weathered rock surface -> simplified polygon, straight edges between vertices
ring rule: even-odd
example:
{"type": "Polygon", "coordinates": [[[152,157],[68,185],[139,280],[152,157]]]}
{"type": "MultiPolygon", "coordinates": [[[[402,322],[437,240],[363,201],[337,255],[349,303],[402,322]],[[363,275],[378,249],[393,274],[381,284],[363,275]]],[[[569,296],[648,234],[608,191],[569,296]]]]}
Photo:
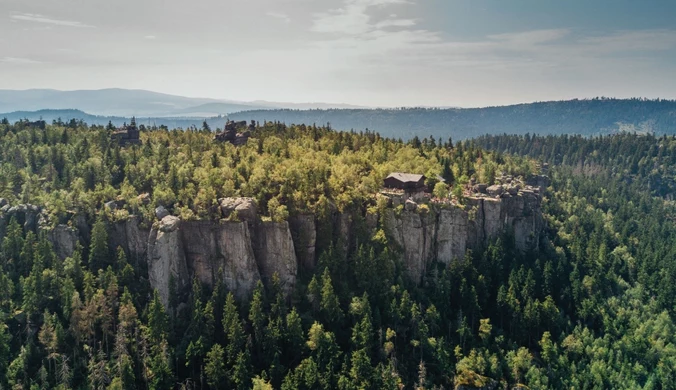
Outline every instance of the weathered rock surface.
{"type": "MultiPolygon", "coordinates": [[[[433,259],[448,264],[453,260],[463,258],[467,249],[482,249],[489,242],[498,238],[507,231],[514,233],[516,248],[521,251],[537,249],[541,232],[544,224],[541,211],[539,194],[530,189],[525,189],[512,196],[494,198],[481,195],[467,197],[465,209],[452,205],[431,205],[429,213],[408,207],[398,214],[389,208],[384,216],[385,230],[401,249],[403,264],[412,280],[420,282],[433,259]]],[[[502,193],[500,189],[487,190],[495,194],[502,193]]]]}
{"type": "MultiPolygon", "coordinates": [[[[237,212],[237,219],[230,221],[181,221],[178,217],[158,213],[162,218],[150,229],[144,228],[140,218],[133,216],[109,226],[109,240],[112,248],[122,247],[132,264],[147,262],[150,284],[158,291],[163,303],[167,306],[172,288],[177,292],[179,301],[186,297],[193,276],[211,287],[220,279],[240,300],[248,300],[260,279],[269,287],[274,274],[278,273],[283,291],[288,295],[293,291],[300,268],[310,271],[316,266],[317,230],[327,226],[318,226],[314,214],[292,215],[288,222],[264,222],[258,217],[255,201],[250,198],[226,198],[219,201],[224,216],[228,217],[237,212]]],[[[335,242],[341,244],[344,253],[359,246],[360,237],[351,237],[353,231],[384,229],[394,248],[399,250],[404,268],[411,279],[419,283],[434,260],[446,264],[464,257],[467,249],[480,249],[509,230],[514,234],[516,248],[522,251],[537,249],[544,224],[541,209],[541,189],[522,185],[520,180],[515,184],[501,185],[502,189],[485,189],[492,194],[502,194],[497,197],[478,192],[468,195],[465,206],[430,202],[426,204],[407,201],[404,208],[395,209],[391,203],[387,208],[361,216],[355,212],[339,212],[334,209],[329,223],[335,242]]],[[[72,227],[61,225],[51,228],[46,222],[41,223],[60,258],[71,256],[78,241],[87,242],[90,226],[84,215],[74,214],[69,222],[72,227]]],[[[7,223],[12,216],[27,229],[34,228],[40,215],[40,208],[29,205],[5,206],[0,209],[0,239],[4,234],[7,223]]]]}
{"type": "Polygon", "coordinates": [[[437,260],[446,264],[456,259],[462,259],[465,255],[467,247],[468,225],[468,217],[466,211],[456,207],[448,209],[442,209],[439,214],[436,243],[437,245],[437,260]]]}
{"type": "Polygon", "coordinates": [[[243,198],[223,198],[219,200],[221,212],[225,218],[229,218],[234,213],[236,213],[237,218],[242,221],[254,222],[257,218],[257,207],[254,199],[242,197],[243,198]]]}
{"type": "Polygon", "coordinates": [[[403,262],[410,278],[418,283],[422,280],[422,276],[425,274],[428,264],[432,258],[434,250],[436,231],[436,214],[432,213],[419,213],[416,211],[403,210],[398,216],[393,209],[387,209],[384,216],[385,228],[403,252],[403,262]]]}
{"type": "Polygon", "coordinates": [[[492,196],[499,196],[503,194],[504,192],[505,191],[503,186],[501,185],[493,185],[489,187],[486,190],[487,193],[492,196]]]}
{"type": "Polygon", "coordinates": [[[158,227],[153,227],[150,233],[148,244],[148,269],[149,279],[152,287],[157,290],[163,304],[167,307],[169,302],[169,296],[173,287],[176,291],[184,291],[189,282],[189,276],[182,241],[180,235],[180,218],[173,216],[166,216],[160,222],[158,227]],[[174,282],[174,286],[170,285],[174,282]]]}
{"type": "Polygon", "coordinates": [[[264,283],[269,286],[274,274],[277,273],[280,280],[282,289],[287,295],[291,293],[295,285],[298,268],[294,245],[288,222],[261,222],[255,229],[256,233],[254,251],[261,277],[264,283]]]}
{"type": "Polygon", "coordinates": [[[22,204],[15,206],[11,206],[8,204],[4,204],[1,209],[2,214],[0,214],[0,241],[6,235],[6,228],[12,218],[14,218],[21,225],[22,225],[25,231],[30,231],[37,232],[38,224],[38,217],[40,213],[40,209],[38,206],[29,204],[22,204]]]}
{"type": "Polygon", "coordinates": [[[186,259],[190,273],[209,286],[213,286],[221,277],[227,289],[233,293],[239,300],[249,300],[256,284],[260,277],[253,251],[248,227],[246,222],[225,222],[219,223],[211,221],[191,221],[182,223],[181,235],[184,245],[186,259]]]}
{"type": "Polygon", "coordinates": [[[163,206],[158,206],[155,210],[156,217],[160,220],[161,220],[165,217],[170,215],[170,214],[167,209],[163,206]]]}
{"type": "Polygon", "coordinates": [[[128,219],[111,224],[110,228],[109,241],[111,248],[116,251],[118,247],[124,249],[128,261],[132,264],[138,264],[141,262],[145,263],[147,261],[149,229],[142,227],[140,219],[136,216],[130,216],[128,219]]]}
{"type": "Polygon", "coordinates": [[[79,240],[77,229],[61,224],[53,228],[46,231],[47,237],[51,243],[56,254],[62,260],[73,255],[77,244],[79,240]]]}
{"type": "Polygon", "coordinates": [[[314,214],[301,214],[289,218],[289,224],[291,229],[295,251],[300,264],[303,269],[309,271],[314,270],[316,263],[316,237],[317,231],[314,214]]]}

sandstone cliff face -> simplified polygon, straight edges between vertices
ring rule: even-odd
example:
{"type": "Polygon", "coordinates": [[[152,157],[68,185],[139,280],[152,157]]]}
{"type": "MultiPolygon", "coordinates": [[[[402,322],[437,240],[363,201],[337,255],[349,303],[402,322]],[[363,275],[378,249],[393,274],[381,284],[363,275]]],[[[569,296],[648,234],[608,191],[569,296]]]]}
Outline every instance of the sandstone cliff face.
{"type": "Polygon", "coordinates": [[[136,216],[130,216],[127,220],[114,223],[109,226],[109,242],[112,249],[115,250],[120,247],[125,251],[128,261],[132,264],[146,263],[148,255],[148,247],[150,230],[141,226],[140,219],[136,216]]]}
{"type": "Polygon", "coordinates": [[[426,271],[427,265],[432,259],[434,253],[436,230],[436,213],[422,212],[415,210],[402,210],[398,216],[392,208],[385,211],[384,219],[385,229],[403,252],[403,264],[410,278],[419,283],[426,271]]]}
{"type": "Polygon", "coordinates": [[[450,209],[442,209],[439,213],[436,242],[437,246],[436,251],[437,260],[449,265],[451,261],[463,258],[467,249],[468,229],[468,219],[467,212],[459,208],[455,207],[450,209]]]}
{"type": "Polygon", "coordinates": [[[221,278],[228,290],[233,292],[238,299],[246,301],[250,298],[256,283],[260,278],[251,243],[247,222],[235,222],[192,221],[184,222],[181,231],[181,237],[190,274],[195,276],[203,283],[212,286],[221,278]]]}
{"type": "Polygon", "coordinates": [[[289,223],[292,234],[294,247],[300,264],[303,269],[310,271],[314,270],[316,263],[316,241],[317,231],[314,214],[301,214],[289,218],[289,223]]]}
{"type": "Polygon", "coordinates": [[[496,239],[506,231],[510,231],[514,234],[516,248],[521,251],[538,249],[539,238],[544,225],[540,207],[540,195],[526,189],[514,196],[504,194],[498,197],[486,197],[476,196],[467,198],[467,204],[464,209],[459,206],[448,204],[444,205],[430,204],[427,211],[407,202],[405,208],[398,213],[391,209],[387,209],[384,216],[385,231],[401,250],[404,267],[411,279],[419,283],[433,259],[447,264],[456,259],[462,259],[467,249],[481,249],[490,241],[496,239]]]}
{"type": "MultiPolygon", "coordinates": [[[[311,270],[316,266],[317,224],[313,214],[291,216],[288,222],[259,221],[252,199],[221,199],[224,215],[237,211],[237,221],[183,221],[172,215],[163,217],[151,230],[143,228],[139,218],[132,216],[125,221],[113,223],[109,227],[111,248],[124,248],[132,264],[147,263],[150,285],[158,291],[163,303],[168,304],[172,278],[180,300],[188,292],[193,276],[211,287],[221,278],[228,290],[241,300],[249,300],[257,282],[261,279],[268,287],[275,272],[279,275],[283,290],[288,296],[294,288],[299,268],[311,270]]],[[[412,201],[400,202],[404,207],[384,209],[384,216],[374,213],[365,215],[365,227],[369,230],[384,229],[394,248],[399,250],[405,271],[413,281],[419,283],[434,260],[447,264],[464,257],[467,249],[480,249],[507,230],[513,232],[517,249],[525,251],[537,248],[544,223],[540,206],[541,196],[537,188],[509,188],[502,192],[499,187],[488,194],[478,194],[468,197],[465,206],[430,203],[425,207],[412,201]]],[[[46,232],[60,258],[71,256],[78,240],[86,242],[89,234],[86,219],[77,216],[70,222],[75,228],[60,224],[46,232]]],[[[352,229],[361,229],[357,214],[335,212],[332,225],[335,242],[341,242],[345,251],[359,244],[358,236],[351,245],[352,229]]],[[[0,237],[10,217],[15,216],[26,229],[34,228],[40,213],[32,206],[14,207],[0,207],[0,237]]]]}
{"type": "Polygon", "coordinates": [[[52,229],[45,232],[49,241],[50,241],[57,256],[62,260],[73,255],[77,244],[79,240],[77,230],[69,226],[60,224],[52,229]]]}
{"type": "Polygon", "coordinates": [[[283,291],[288,295],[294,288],[298,271],[298,263],[295,252],[294,244],[288,222],[260,222],[255,229],[255,240],[254,251],[260,273],[265,284],[268,286],[274,274],[277,273],[281,282],[283,291]]]}
{"type": "Polygon", "coordinates": [[[149,236],[148,247],[148,268],[149,280],[152,287],[157,290],[161,300],[165,307],[168,305],[172,279],[177,292],[184,291],[189,284],[189,276],[182,242],[180,228],[181,222],[179,218],[172,216],[167,216],[161,220],[158,227],[152,229],[149,236]]]}

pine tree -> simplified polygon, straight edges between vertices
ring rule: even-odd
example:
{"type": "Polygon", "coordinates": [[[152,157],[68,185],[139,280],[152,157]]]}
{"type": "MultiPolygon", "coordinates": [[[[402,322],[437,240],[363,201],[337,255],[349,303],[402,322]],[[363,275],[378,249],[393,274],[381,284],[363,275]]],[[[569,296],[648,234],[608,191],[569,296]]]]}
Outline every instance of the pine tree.
{"type": "Polygon", "coordinates": [[[110,256],[110,251],[108,241],[108,235],[105,223],[100,216],[93,225],[89,257],[89,268],[92,272],[96,272],[100,269],[104,269],[109,265],[111,265],[110,256]]]}
{"type": "Polygon", "coordinates": [[[327,268],[325,268],[322,278],[322,285],[321,296],[320,311],[327,325],[338,326],[343,317],[343,313],[336,295],[334,291],[330,276],[327,268]]]}
{"type": "Polygon", "coordinates": [[[207,378],[207,382],[210,387],[214,389],[223,388],[227,377],[227,373],[224,359],[225,352],[223,348],[220,344],[215,344],[207,354],[205,366],[205,371],[207,378]]]}

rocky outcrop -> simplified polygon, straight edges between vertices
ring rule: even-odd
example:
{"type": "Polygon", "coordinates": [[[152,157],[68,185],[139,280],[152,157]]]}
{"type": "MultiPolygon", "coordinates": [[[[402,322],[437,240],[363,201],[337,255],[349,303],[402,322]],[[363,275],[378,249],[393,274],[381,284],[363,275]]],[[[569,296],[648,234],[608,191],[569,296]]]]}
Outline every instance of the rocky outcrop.
{"type": "Polygon", "coordinates": [[[38,218],[40,213],[40,209],[38,206],[29,204],[20,204],[16,206],[10,206],[9,204],[5,204],[0,209],[0,241],[5,235],[7,226],[13,217],[19,224],[23,226],[24,231],[30,231],[37,232],[38,224],[38,218]]]}
{"type": "Polygon", "coordinates": [[[56,254],[62,260],[72,256],[79,240],[77,229],[61,224],[53,228],[45,231],[48,239],[51,243],[56,254]]]}
{"type": "Polygon", "coordinates": [[[304,270],[310,271],[314,270],[316,263],[316,238],[317,232],[314,214],[301,214],[289,217],[289,224],[291,229],[294,246],[300,265],[304,270]]]}
{"type": "MultiPolygon", "coordinates": [[[[189,290],[191,278],[195,278],[212,287],[220,280],[241,300],[249,299],[259,279],[269,287],[274,274],[278,275],[284,292],[288,295],[293,291],[300,269],[311,271],[316,265],[317,230],[322,228],[311,213],[291,216],[288,222],[260,221],[254,199],[248,198],[223,198],[218,201],[225,219],[218,221],[182,221],[177,217],[161,213],[162,218],[149,230],[136,215],[109,225],[110,248],[122,247],[133,265],[147,262],[150,285],[158,291],[163,303],[167,306],[172,288],[178,294],[177,299],[184,299],[189,290]]],[[[437,202],[422,198],[417,201],[403,200],[398,206],[393,202],[379,211],[371,210],[362,218],[357,211],[343,212],[334,209],[329,223],[334,241],[345,254],[359,246],[363,233],[351,238],[353,231],[384,229],[395,252],[400,253],[404,270],[413,281],[419,283],[435,261],[447,264],[464,257],[467,249],[481,249],[507,231],[513,233],[517,250],[525,251],[537,249],[544,224],[541,209],[541,193],[539,188],[525,185],[508,177],[499,184],[501,188],[483,187],[484,193],[474,193],[466,197],[465,205],[437,202]]],[[[46,229],[58,257],[64,258],[72,255],[78,240],[87,241],[89,225],[84,215],[74,214],[68,224],[46,229]]],[[[0,235],[4,234],[7,223],[12,216],[27,229],[35,228],[40,209],[27,205],[11,207],[4,205],[0,210],[0,235]]]]}
{"type": "Polygon", "coordinates": [[[224,218],[230,218],[235,216],[237,220],[244,221],[255,222],[258,218],[257,211],[257,207],[254,199],[252,198],[240,197],[242,198],[225,198],[219,199],[219,204],[221,212],[224,218]]]}
{"type": "Polygon", "coordinates": [[[533,188],[520,189],[514,197],[502,188],[492,188],[487,191],[493,196],[477,195],[467,197],[465,207],[451,204],[432,203],[423,207],[413,207],[407,203],[403,210],[398,211],[387,209],[384,218],[386,232],[401,250],[403,266],[413,281],[420,282],[433,259],[448,265],[452,260],[463,258],[467,249],[480,249],[507,232],[514,234],[516,248],[522,252],[538,249],[539,240],[544,224],[540,207],[541,195],[533,188]]]}
{"type": "Polygon", "coordinates": [[[269,286],[275,272],[279,277],[282,289],[287,295],[291,293],[295,285],[298,268],[294,245],[288,222],[261,222],[255,229],[256,235],[255,240],[254,251],[260,273],[264,283],[269,286]]]}
{"type": "Polygon", "coordinates": [[[454,260],[464,258],[467,247],[468,227],[469,222],[466,210],[456,207],[448,209],[443,209],[439,212],[439,216],[437,224],[436,253],[437,261],[447,264],[454,260]]]}
{"type": "Polygon", "coordinates": [[[118,247],[124,249],[128,261],[132,264],[144,263],[147,261],[148,247],[148,239],[150,230],[142,226],[140,218],[136,216],[131,216],[123,221],[119,221],[111,224],[109,228],[110,229],[109,240],[110,247],[116,250],[118,247]]]}
{"type": "Polygon", "coordinates": [[[184,291],[189,284],[189,276],[183,246],[180,229],[181,222],[178,217],[170,216],[166,216],[159,223],[157,227],[153,227],[149,235],[148,248],[148,271],[150,283],[153,288],[157,290],[163,304],[167,307],[169,302],[169,297],[172,290],[179,292],[184,291]]]}
{"type": "Polygon", "coordinates": [[[385,213],[384,218],[385,228],[403,253],[403,264],[410,278],[418,283],[422,280],[422,277],[425,273],[428,265],[432,259],[434,254],[436,231],[436,214],[427,212],[418,212],[415,210],[404,210],[398,215],[393,209],[388,209],[385,213]]]}
{"type": "Polygon", "coordinates": [[[232,292],[239,300],[249,300],[256,284],[260,277],[252,247],[247,222],[233,222],[191,221],[183,223],[181,233],[186,259],[190,273],[199,279],[203,283],[212,286],[221,278],[228,290],[232,292]]]}

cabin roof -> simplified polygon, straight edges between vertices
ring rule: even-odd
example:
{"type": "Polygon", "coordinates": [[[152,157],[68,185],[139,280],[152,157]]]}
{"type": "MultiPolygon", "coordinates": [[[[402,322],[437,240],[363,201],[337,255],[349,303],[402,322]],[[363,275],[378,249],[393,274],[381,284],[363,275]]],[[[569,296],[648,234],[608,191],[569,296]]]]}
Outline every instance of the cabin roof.
{"type": "Polygon", "coordinates": [[[416,183],[420,181],[420,180],[424,178],[424,176],[420,174],[403,173],[399,172],[394,172],[389,175],[388,175],[386,179],[393,178],[400,181],[404,183],[411,182],[416,183]]]}

